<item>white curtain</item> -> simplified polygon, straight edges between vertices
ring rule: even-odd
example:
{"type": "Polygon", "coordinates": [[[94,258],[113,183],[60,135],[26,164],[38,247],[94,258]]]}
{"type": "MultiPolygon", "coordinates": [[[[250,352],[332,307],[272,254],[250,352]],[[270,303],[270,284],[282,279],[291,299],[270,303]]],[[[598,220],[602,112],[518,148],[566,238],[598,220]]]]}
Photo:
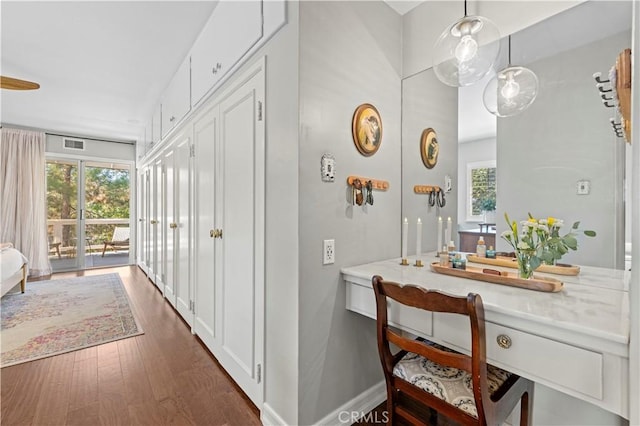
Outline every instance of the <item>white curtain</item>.
{"type": "Polygon", "coordinates": [[[46,216],[45,133],[3,127],[1,131],[0,152],[0,242],[10,242],[25,255],[29,262],[29,275],[34,276],[47,275],[51,273],[51,266],[48,257],[48,246],[46,216]]]}

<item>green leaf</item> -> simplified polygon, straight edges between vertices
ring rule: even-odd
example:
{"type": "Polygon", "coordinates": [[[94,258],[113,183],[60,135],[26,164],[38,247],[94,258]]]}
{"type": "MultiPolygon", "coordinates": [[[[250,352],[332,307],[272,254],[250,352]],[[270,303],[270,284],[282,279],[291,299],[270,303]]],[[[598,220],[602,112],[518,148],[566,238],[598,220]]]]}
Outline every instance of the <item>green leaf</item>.
{"type": "Polygon", "coordinates": [[[578,221],[574,223],[572,227],[573,230],[578,229],[579,225],[580,225],[580,221],[578,221]]]}
{"type": "Polygon", "coordinates": [[[591,230],[586,230],[584,231],[584,235],[585,235],[589,237],[594,237],[596,236],[596,232],[591,230]]]}
{"type": "Polygon", "coordinates": [[[573,236],[572,235],[568,235],[564,237],[563,240],[567,247],[568,247],[573,250],[577,250],[578,243],[577,239],[573,236]]]}
{"type": "Polygon", "coordinates": [[[542,263],[540,259],[536,256],[532,256],[530,260],[530,265],[532,269],[533,270],[537,269],[541,264],[542,263]]]}

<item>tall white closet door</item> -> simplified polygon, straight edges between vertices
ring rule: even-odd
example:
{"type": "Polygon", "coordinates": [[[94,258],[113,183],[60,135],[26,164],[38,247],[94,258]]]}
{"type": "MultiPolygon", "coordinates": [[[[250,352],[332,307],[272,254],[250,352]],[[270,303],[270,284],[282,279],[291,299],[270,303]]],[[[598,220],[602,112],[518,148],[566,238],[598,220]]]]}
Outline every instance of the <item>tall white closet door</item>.
{"type": "Polygon", "coordinates": [[[215,281],[216,325],[213,353],[223,366],[257,406],[261,407],[263,400],[263,388],[260,375],[263,353],[264,331],[263,327],[264,295],[264,122],[258,119],[259,104],[263,100],[264,86],[264,74],[258,73],[219,104],[220,134],[218,157],[218,180],[216,184],[216,227],[222,230],[222,237],[216,240],[216,262],[215,281]]]}
{"type": "Polygon", "coordinates": [[[175,271],[175,233],[177,228],[175,213],[175,169],[174,165],[175,159],[175,153],[173,149],[169,149],[166,153],[163,160],[165,177],[165,196],[164,205],[165,219],[163,222],[163,232],[165,233],[164,244],[164,266],[165,270],[164,281],[164,296],[175,308],[176,302],[174,285],[175,271]]]}
{"type": "Polygon", "coordinates": [[[144,179],[143,186],[144,190],[143,199],[144,210],[143,223],[144,234],[143,245],[144,254],[145,272],[149,275],[150,259],[150,249],[151,245],[150,224],[151,215],[150,210],[150,202],[151,196],[150,185],[151,181],[150,176],[150,170],[147,166],[144,171],[144,179]]]}
{"type": "Polygon", "coordinates": [[[158,159],[154,164],[153,169],[153,180],[154,184],[153,203],[153,212],[154,218],[152,231],[153,235],[152,242],[153,260],[153,269],[155,278],[154,282],[161,291],[164,291],[163,277],[164,273],[164,253],[163,249],[164,243],[163,233],[164,221],[164,197],[165,189],[162,159],[158,159]]]}
{"type": "Polygon", "coordinates": [[[191,160],[190,156],[191,140],[188,136],[177,143],[175,150],[175,207],[174,207],[176,226],[174,238],[176,245],[174,290],[176,294],[176,309],[189,325],[193,325],[193,317],[190,302],[191,298],[190,249],[190,229],[191,223],[190,196],[191,160]]]}
{"type": "Polygon", "coordinates": [[[149,242],[148,253],[149,260],[148,265],[148,276],[154,284],[157,282],[156,275],[157,267],[156,263],[157,251],[157,219],[158,203],[157,196],[158,192],[156,187],[159,183],[156,177],[156,165],[152,163],[149,167],[148,171],[149,185],[148,198],[149,196],[148,221],[149,225],[148,244],[149,242]]]}
{"type": "Polygon", "coordinates": [[[193,131],[195,150],[195,157],[196,217],[196,247],[195,268],[196,272],[195,289],[195,316],[194,331],[211,350],[213,346],[215,325],[214,310],[214,303],[215,299],[213,278],[215,269],[214,264],[214,241],[213,237],[214,225],[214,205],[215,165],[217,161],[215,154],[215,147],[217,136],[217,108],[212,108],[195,120],[193,131]]]}
{"type": "Polygon", "coordinates": [[[138,174],[137,186],[138,190],[138,234],[137,243],[138,247],[137,252],[137,263],[145,273],[147,272],[146,259],[146,229],[145,225],[146,221],[146,185],[145,187],[146,176],[144,170],[140,170],[138,174]]]}

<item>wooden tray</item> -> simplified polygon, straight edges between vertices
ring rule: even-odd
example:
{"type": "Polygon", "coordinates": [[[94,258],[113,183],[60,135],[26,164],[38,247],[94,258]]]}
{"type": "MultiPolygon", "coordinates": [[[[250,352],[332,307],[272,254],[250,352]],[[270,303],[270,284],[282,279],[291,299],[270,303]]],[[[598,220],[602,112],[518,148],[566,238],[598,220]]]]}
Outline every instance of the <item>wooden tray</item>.
{"type": "MultiPolygon", "coordinates": [[[[513,268],[517,268],[517,259],[510,257],[499,256],[495,259],[491,258],[479,257],[475,255],[467,255],[467,261],[470,262],[513,268]]],[[[581,267],[572,265],[543,265],[545,264],[539,266],[536,270],[538,272],[550,273],[559,275],[572,276],[578,275],[581,267]]]]}
{"type": "Polygon", "coordinates": [[[563,282],[552,278],[535,276],[531,279],[522,279],[517,277],[517,273],[470,267],[468,265],[466,270],[454,269],[450,266],[441,266],[438,261],[430,264],[432,271],[439,273],[465,278],[472,279],[504,285],[545,292],[560,292],[563,288],[563,282]]]}

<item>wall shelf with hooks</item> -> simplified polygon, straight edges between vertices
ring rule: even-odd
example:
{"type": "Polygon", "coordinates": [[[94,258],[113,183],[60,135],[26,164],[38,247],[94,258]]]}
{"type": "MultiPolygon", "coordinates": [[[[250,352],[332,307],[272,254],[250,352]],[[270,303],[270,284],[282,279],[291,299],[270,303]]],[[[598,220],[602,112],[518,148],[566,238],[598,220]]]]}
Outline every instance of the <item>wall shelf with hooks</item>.
{"type": "Polygon", "coordinates": [[[415,185],[414,188],[414,193],[419,194],[428,194],[434,192],[438,192],[442,191],[442,188],[438,186],[430,185],[415,185]]]}
{"type": "Polygon", "coordinates": [[[385,191],[390,187],[388,181],[370,178],[361,176],[354,175],[350,175],[347,179],[348,185],[352,186],[354,181],[357,179],[363,184],[369,181],[373,182],[372,183],[372,188],[376,190],[385,191]]]}

